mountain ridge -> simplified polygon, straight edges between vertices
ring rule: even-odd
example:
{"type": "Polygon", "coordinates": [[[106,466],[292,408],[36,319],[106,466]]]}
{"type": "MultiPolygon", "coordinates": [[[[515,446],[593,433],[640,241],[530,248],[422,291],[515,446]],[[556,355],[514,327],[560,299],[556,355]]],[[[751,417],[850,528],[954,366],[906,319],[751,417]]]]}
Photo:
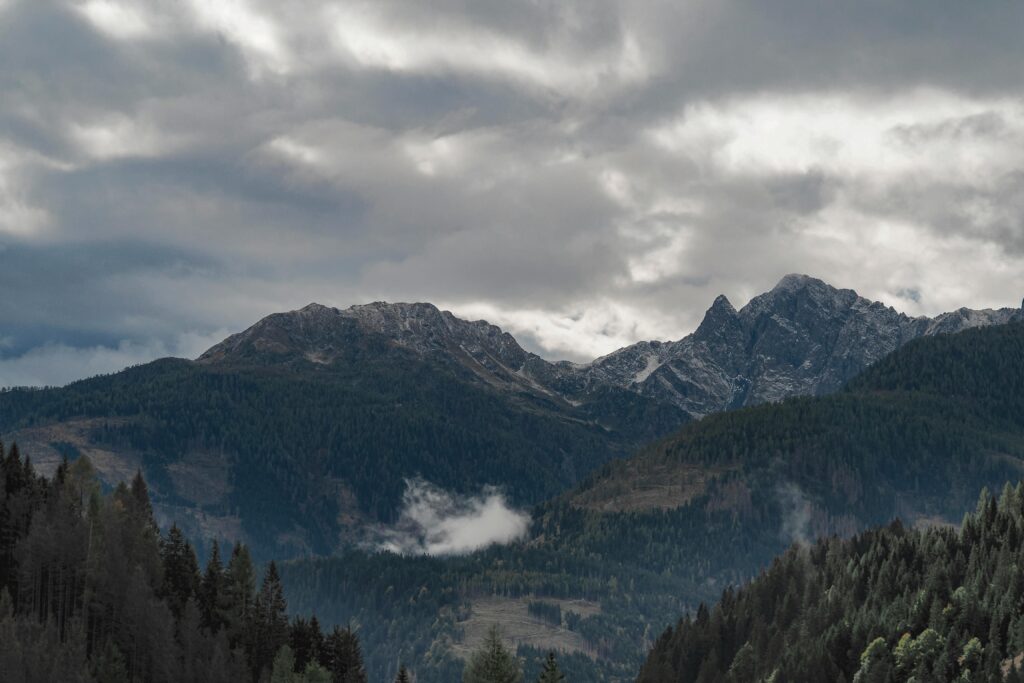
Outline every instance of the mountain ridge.
{"type": "Polygon", "coordinates": [[[380,301],[341,309],[313,303],[294,311],[272,314],[202,353],[197,363],[272,362],[299,358],[327,365],[343,351],[335,347],[332,327],[349,326],[420,354],[448,358],[495,387],[537,394],[578,406],[589,394],[600,387],[618,387],[683,410],[693,418],[724,410],[778,400],[793,395],[820,395],[838,390],[847,380],[912,339],[1024,319],[1021,309],[960,309],[935,316],[910,316],[808,275],[788,274],[773,287],[737,310],[725,295],[718,295],[694,332],[675,341],[647,340],[632,344],[583,364],[548,360],[523,348],[510,333],[484,320],[468,321],[428,303],[391,303],[380,301]],[[322,336],[303,338],[294,334],[305,330],[322,336]],[[294,341],[291,348],[279,341],[283,336],[294,341]]]}
{"type": "Polygon", "coordinates": [[[859,296],[854,290],[834,288],[818,278],[792,273],[782,278],[772,290],[757,296],[737,311],[725,295],[717,297],[695,332],[674,342],[643,342],[625,347],[594,362],[598,373],[606,366],[624,366],[634,371],[644,368],[640,382],[622,373],[603,373],[606,380],[680,407],[695,417],[732,408],[778,400],[790,395],[821,395],[835,390],[865,368],[914,338],[1024,319],[1021,309],[1008,308],[975,310],[963,308],[933,317],[910,317],[882,304],[859,296]]]}

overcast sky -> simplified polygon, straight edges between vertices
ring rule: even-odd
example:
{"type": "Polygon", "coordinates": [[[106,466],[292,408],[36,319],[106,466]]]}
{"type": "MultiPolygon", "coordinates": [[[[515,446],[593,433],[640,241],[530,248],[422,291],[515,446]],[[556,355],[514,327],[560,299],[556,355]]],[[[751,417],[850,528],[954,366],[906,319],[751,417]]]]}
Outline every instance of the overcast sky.
{"type": "Polygon", "coordinates": [[[195,356],[212,343],[270,313],[316,302],[343,307],[372,300],[425,301],[501,325],[546,357],[585,360],[640,339],[676,339],[693,330],[717,293],[725,293],[738,307],[791,271],[811,274],[916,315],[958,308],[1021,305],[1024,275],[1024,3],[1013,1],[702,0],[698,1],[511,0],[326,2],[279,0],[0,0],[0,385],[59,383],[167,355],[195,356]]]}

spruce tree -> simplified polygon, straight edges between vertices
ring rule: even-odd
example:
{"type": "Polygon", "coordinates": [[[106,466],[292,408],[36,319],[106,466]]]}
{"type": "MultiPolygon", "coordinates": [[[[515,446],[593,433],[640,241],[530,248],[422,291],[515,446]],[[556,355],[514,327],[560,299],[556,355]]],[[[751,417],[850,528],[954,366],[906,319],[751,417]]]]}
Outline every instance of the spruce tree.
{"type": "Polygon", "coordinates": [[[463,677],[463,683],[520,683],[522,679],[522,674],[519,663],[515,658],[505,647],[502,641],[500,632],[497,626],[492,626],[488,632],[481,646],[471,657],[464,670],[463,677]]]}
{"type": "Polygon", "coordinates": [[[203,624],[211,633],[217,633],[227,622],[228,601],[226,572],[220,558],[219,543],[214,540],[208,562],[201,581],[198,598],[203,624]]]}
{"type": "Polygon", "coordinates": [[[173,525],[166,538],[161,543],[161,557],[163,564],[163,585],[160,594],[167,600],[176,619],[180,619],[185,604],[191,599],[197,598],[200,582],[198,563],[193,549],[177,526],[173,525]]]}
{"type": "Polygon", "coordinates": [[[284,645],[278,650],[273,662],[270,678],[270,683],[297,683],[299,678],[294,671],[295,659],[293,651],[288,645],[284,645]]]}
{"type": "Polygon", "coordinates": [[[367,677],[363,662],[362,654],[358,638],[351,628],[342,629],[336,626],[326,639],[324,649],[324,666],[331,672],[333,683],[366,683],[367,677]]]}
{"type": "Polygon", "coordinates": [[[226,623],[231,648],[244,647],[248,650],[251,645],[251,625],[255,596],[255,572],[252,560],[247,547],[243,544],[238,543],[234,546],[226,573],[225,589],[226,623]]]}
{"type": "Polygon", "coordinates": [[[267,568],[260,591],[256,597],[253,612],[252,640],[250,655],[254,673],[257,677],[265,668],[270,668],[279,649],[287,644],[289,635],[289,625],[286,612],[287,608],[279,575],[275,564],[272,560],[267,568]]]}
{"type": "Polygon", "coordinates": [[[135,504],[136,511],[148,524],[154,533],[158,533],[158,526],[156,523],[150,497],[148,491],[148,487],[141,473],[141,469],[138,469],[131,483],[130,488],[131,496],[135,504]]]}
{"type": "Polygon", "coordinates": [[[298,616],[291,625],[289,643],[295,655],[295,669],[300,672],[304,670],[310,662],[318,662],[321,657],[321,649],[323,645],[323,637],[319,629],[319,624],[314,617],[310,622],[298,616]]]}
{"type": "Polygon", "coordinates": [[[543,668],[536,683],[561,683],[565,680],[565,676],[558,667],[557,661],[554,651],[548,653],[543,668]]]}
{"type": "Polygon", "coordinates": [[[332,674],[318,663],[313,661],[308,663],[302,674],[303,683],[332,683],[332,674]]]}
{"type": "Polygon", "coordinates": [[[94,658],[93,673],[97,683],[127,683],[129,678],[124,659],[120,651],[112,641],[108,641],[101,653],[94,658]]]}

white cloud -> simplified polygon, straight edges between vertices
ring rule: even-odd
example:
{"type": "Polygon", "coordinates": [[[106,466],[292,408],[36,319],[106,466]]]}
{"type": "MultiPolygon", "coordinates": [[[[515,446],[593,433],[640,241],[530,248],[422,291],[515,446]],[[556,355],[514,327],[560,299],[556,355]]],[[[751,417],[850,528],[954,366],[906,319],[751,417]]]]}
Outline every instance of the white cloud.
{"type": "Polygon", "coordinates": [[[692,318],[685,312],[673,311],[666,315],[627,304],[601,300],[591,300],[565,310],[552,310],[541,308],[512,309],[482,302],[461,304],[441,305],[458,316],[468,319],[484,319],[508,331],[527,343],[532,342],[546,358],[586,362],[639,340],[674,339],[683,336],[699,318],[692,318]]]}
{"type": "Polygon", "coordinates": [[[361,65],[400,72],[450,72],[473,73],[488,77],[497,76],[547,89],[581,95],[615,84],[627,84],[643,81],[648,75],[648,65],[636,37],[629,33],[623,35],[619,44],[607,47],[602,53],[581,55],[557,49],[538,50],[504,32],[484,26],[448,25],[442,22],[406,25],[368,6],[341,5],[330,9],[327,13],[338,49],[361,65]]]}
{"type": "Polygon", "coordinates": [[[217,32],[238,46],[246,56],[253,74],[257,76],[265,71],[282,75],[288,72],[293,68],[293,57],[286,44],[279,24],[271,17],[258,12],[247,0],[189,0],[191,9],[200,26],[217,32]]]}
{"type": "Polygon", "coordinates": [[[530,519],[528,514],[511,508],[502,493],[493,488],[486,488],[479,496],[458,496],[447,492],[421,479],[406,480],[406,490],[403,496],[403,508],[398,522],[393,526],[372,530],[370,545],[377,549],[407,555],[441,555],[464,554],[496,544],[506,544],[522,538],[527,532],[530,519]]]}
{"type": "Polygon", "coordinates": [[[138,2],[119,2],[115,0],[90,0],[75,6],[97,29],[117,39],[128,40],[152,37],[154,28],[149,19],[140,9],[138,2]]]}
{"type": "Polygon", "coordinates": [[[711,172],[763,174],[800,173],[817,170],[845,174],[872,175],[884,181],[908,173],[963,179],[1006,172],[1020,166],[1019,146],[1024,140],[1024,103],[1014,99],[978,99],[932,89],[875,97],[851,94],[814,92],[795,95],[763,94],[690,104],[679,118],[648,130],[657,145],[695,161],[711,172]],[[964,124],[988,114],[1008,127],[989,130],[964,124]]]}
{"type": "Polygon", "coordinates": [[[71,125],[70,134],[84,153],[96,160],[107,160],[125,157],[152,157],[171,151],[173,146],[169,136],[147,121],[129,117],[118,113],[114,113],[92,122],[76,122],[71,125]]]}

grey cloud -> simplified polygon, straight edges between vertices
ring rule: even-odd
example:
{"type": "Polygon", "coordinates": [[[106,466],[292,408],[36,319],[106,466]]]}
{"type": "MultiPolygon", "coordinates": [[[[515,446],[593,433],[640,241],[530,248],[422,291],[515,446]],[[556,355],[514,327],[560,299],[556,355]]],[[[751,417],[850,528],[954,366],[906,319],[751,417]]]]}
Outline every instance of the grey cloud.
{"type": "Polygon", "coordinates": [[[804,270],[917,313],[950,307],[1017,304],[1024,245],[1024,182],[1022,79],[1024,9],[1013,2],[976,6],[953,2],[871,3],[711,0],[679,2],[257,2],[232,3],[249,15],[201,18],[186,1],[142,0],[126,4],[144,23],[121,36],[91,22],[74,2],[9,1],[0,11],[0,338],[9,376],[28,377],[39,358],[52,358],[61,378],[153,354],[188,352],[177,336],[240,328],[261,315],[315,301],[342,306],[373,299],[435,301],[468,312],[487,311],[546,354],[580,359],[641,337],[679,337],[694,328],[713,296],[725,292],[738,306],[786,273],[804,270]],[[341,15],[358,18],[361,34],[339,36],[341,15]],[[814,110],[820,121],[799,118],[803,109],[814,110]],[[920,91],[940,93],[922,106],[920,91]]]}
{"type": "Polygon", "coordinates": [[[46,344],[35,347],[18,356],[0,357],[0,388],[31,386],[62,386],[80,378],[116,372],[130,366],[169,356],[194,358],[222,338],[224,330],[209,335],[191,334],[178,335],[169,343],[159,339],[152,339],[141,342],[125,340],[111,346],[95,346],[75,347],[62,344],[46,344]]]}
{"type": "Polygon", "coordinates": [[[952,138],[956,139],[971,138],[1005,138],[1009,132],[1009,127],[1004,117],[998,112],[989,111],[962,117],[956,117],[926,124],[912,124],[897,126],[892,131],[893,137],[905,145],[913,145],[939,138],[952,138]]]}

